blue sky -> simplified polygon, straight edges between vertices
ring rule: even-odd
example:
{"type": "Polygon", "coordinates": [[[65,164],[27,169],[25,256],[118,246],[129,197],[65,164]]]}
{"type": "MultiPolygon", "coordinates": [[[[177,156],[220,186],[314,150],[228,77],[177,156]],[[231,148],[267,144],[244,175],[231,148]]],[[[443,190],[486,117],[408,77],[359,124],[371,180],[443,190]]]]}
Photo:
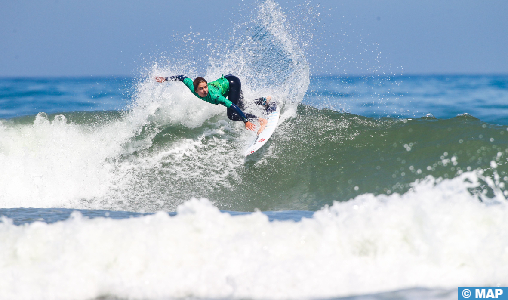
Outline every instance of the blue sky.
{"type": "MultiPolygon", "coordinates": [[[[181,55],[174,50],[189,46],[183,41],[186,34],[201,32],[206,39],[197,43],[226,40],[232,26],[241,23],[256,7],[256,1],[174,1],[90,0],[86,1],[66,0],[38,1],[21,0],[0,2],[0,76],[71,76],[138,75],[141,68],[162,55],[181,55]]],[[[359,74],[382,73],[393,74],[508,73],[508,0],[479,1],[475,0],[427,1],[332,0],[312,1],[277,1],[288,16],[289,22],[303,22],[307,31],[314,34],[306,51],[313,75],[326,74],[359,74]],[[302,10],[309,10],[307,21],[302,10]]]]}

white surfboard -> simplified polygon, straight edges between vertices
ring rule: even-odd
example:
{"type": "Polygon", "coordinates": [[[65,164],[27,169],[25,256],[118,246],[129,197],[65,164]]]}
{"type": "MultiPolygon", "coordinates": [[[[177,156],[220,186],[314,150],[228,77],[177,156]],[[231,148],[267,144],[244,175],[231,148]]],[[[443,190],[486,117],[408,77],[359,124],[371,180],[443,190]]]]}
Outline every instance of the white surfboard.
{"type": "Polygon", "coordinates": [[[245,156],[252,154],[262,147],[269,139],[275,130],[277,126],[280,115],[280,108],[277,104],[277,109],[268,114],[267,119],[268,122],[265,128],[256,138],[250,145],[245,152],[245,156]]]}

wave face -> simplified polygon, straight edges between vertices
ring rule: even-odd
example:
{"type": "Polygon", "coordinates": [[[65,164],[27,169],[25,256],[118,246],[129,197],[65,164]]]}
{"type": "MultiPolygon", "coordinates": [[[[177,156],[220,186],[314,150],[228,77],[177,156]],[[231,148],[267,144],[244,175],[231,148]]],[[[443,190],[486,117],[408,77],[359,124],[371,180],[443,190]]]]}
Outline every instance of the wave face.
{"type": "MultiPolygon", "coordinates": [[[[3,207],[61,207],[126,210],[139,212],[163,210],[173,211],[184,201],[194,197],[210,198],[221,209],[240,211],[267,210],[316,210],[335,201],[346,201],[364,193],[381,194],[405,193],[411,190],[413,184],[429,176],[450,180],[466,172],[476,171],[485,183],[480,184],[471,192],[480,199],[491,197],[496,193],[506,194],[507,168],[506,164],[508,136],[507,126],[486,124],[471,116],[465,115],[445,120],[432,118],[406,119],[377,119],[319,109],[300,104],[296,116],[283,121],[272,138],[260,152],[246,158],[241,154],[252,135],[244,130],[241,125],[226,121],[221,114],[209,117],[201,124],[194,127],[170,122],[162,122],[157,111],[142,122],[136,121],[137,111],[121,113],[80,113],[48,116],[41,114],[35,117],[4,122],[0,128],[3,137],[1,162],[3,169],[1,180],[5,185],[0,198],[3,207]]],[[[203,113],[211,113],[205,105],[203,113]]]]}

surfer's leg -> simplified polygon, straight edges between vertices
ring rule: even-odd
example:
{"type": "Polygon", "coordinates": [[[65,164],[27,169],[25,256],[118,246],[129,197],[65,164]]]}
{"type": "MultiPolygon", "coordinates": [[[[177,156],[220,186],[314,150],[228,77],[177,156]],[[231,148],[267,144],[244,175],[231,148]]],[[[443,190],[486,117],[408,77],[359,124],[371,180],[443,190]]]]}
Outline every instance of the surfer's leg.
{"type": "Polygon", "coordinates": [[[232,103],[236,105],[240,108],[243,109],[243,101],[241,101],[241,98],[243,98],[243,94],[241,90],[241,82],[239,78],[233,75],[229,74],[224,76],[229,82],[229,87],[228,98],[232,103]]]}
{"type": "MultiPolygon", "coordinates": [[[[243,93],[241,89],[241,82],[239,78],[231,74],[223,76],[228,79],[230,88],[229,89],[228,98],[231,102],[239,107],[242,111],[244,110],[243,93]]],[[[238,115],[234,109],[228,107],[227,112],[228,118],[233,121],[243,121],[243,119],[238,115]]],[[[246,113],[245,114],[248,119],[257,119],[258,117],[252,114],[246,113]]]]}

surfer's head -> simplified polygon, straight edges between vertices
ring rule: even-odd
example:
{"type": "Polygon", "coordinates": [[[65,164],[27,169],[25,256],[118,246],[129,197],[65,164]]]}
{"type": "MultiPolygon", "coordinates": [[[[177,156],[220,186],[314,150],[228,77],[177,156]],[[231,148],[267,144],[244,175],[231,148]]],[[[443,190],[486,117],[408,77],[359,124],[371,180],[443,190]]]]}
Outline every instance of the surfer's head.
{"type": "Polygon", "coordinates": [[[206,97],[208,94],[208,88],[207,81],[202,77],[197,77],[193,82],[194,87],[194,91],[201,97],[206,97]]]}

